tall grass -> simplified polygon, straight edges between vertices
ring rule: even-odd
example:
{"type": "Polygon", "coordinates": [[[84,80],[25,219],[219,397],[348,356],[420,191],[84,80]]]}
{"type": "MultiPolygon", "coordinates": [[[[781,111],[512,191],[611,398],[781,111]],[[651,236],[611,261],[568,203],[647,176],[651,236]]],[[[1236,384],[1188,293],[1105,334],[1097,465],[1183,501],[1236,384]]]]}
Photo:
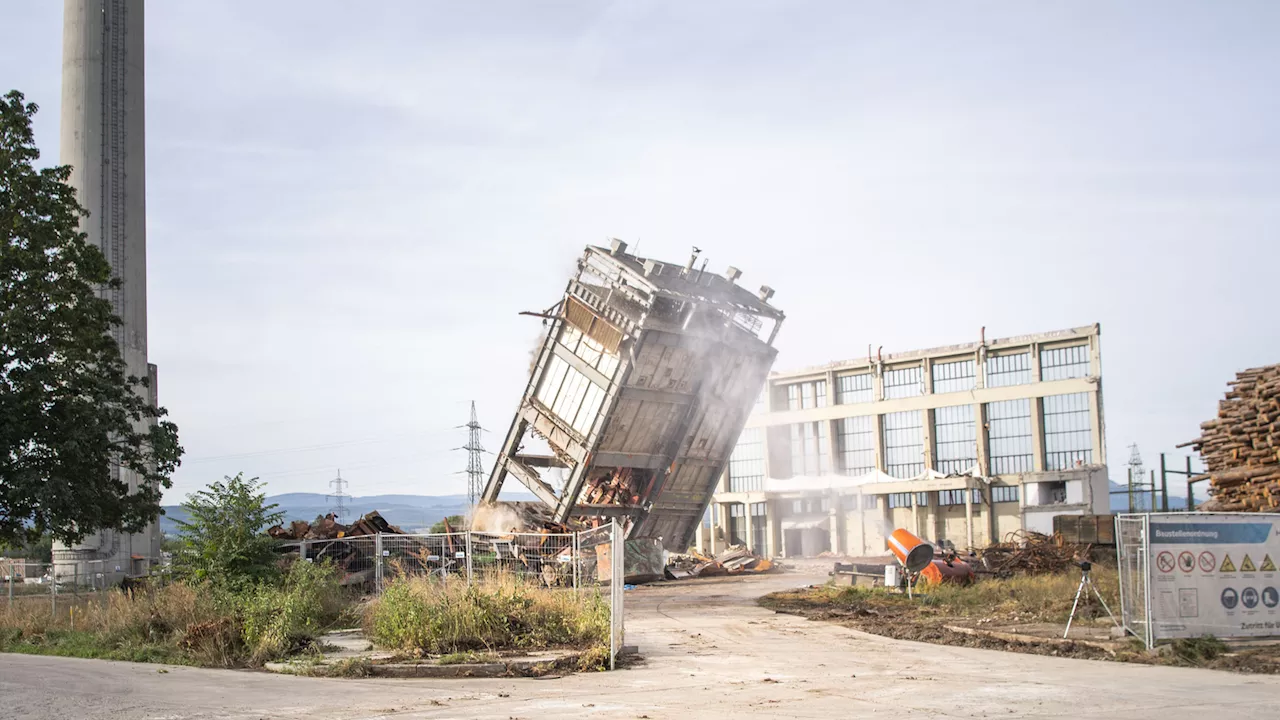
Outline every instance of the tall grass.
{"type": "Polygon", "coordinates": [[[60,600],[56,615],[46,603],[23,600],[10,606],[0,605],[0,651],[19,652],[224,667],[255,666],[276,659],[307,645],[340,614],[345,600],[331,567],[297,562],[279,583],[258,585],[234,591],[211,585],[190,586],[182,583],[128,591],[113,590],[96,597],[60,600]]]}
{"type": "Polygon", "coordinates": [[[380,645],[402,651],[441,655],[474,651],[525,650],[566,647],[585,649],[609,644],[609,604],[599,593],[549,589],[530,584],[513,575],[498,575],[468,584],[463,580],[413,577],[395,579],[367,609],[364,629],[380,645]]]}

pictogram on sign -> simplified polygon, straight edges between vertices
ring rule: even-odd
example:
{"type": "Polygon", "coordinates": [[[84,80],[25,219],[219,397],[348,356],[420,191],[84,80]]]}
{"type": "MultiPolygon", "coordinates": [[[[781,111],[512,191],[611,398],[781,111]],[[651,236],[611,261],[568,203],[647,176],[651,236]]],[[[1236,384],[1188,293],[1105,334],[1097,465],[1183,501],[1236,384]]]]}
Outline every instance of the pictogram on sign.
{"type": "Polygon", "coordinates": [[[1266,554],[1260,568],[1261,572],[1275,572],[1277,568],[1275,564],[1272,560],[1269,554],[1266,554]]]}
{"type": "Polygon", "coordinates": [[[1201,571],[1208,573],[1214,571],[1217,566],[1215,555],[1209,551],[1202,551],[1198,558],[1198,563],[1201,571]]]}
{"type": "Polygon", "coordinates": [[[1250,556],[1246,554],[1243,559],[1240,568],[1241,572],[1256,572],[1257,569],[1250,556]]]}
{"type": "Polygon", "coordinates": [[[1219,571],[1233,573],[1237,571],[1234,563],[1228,554],[1224,559],[1219,571]]]}
{"type": "Polygon", "coordinates": [[[1193,572],[1196,566],[1196,560],[1193,554],[1188,551],[1182,551],[1178,557],[1178,564],[1182,571],[1188,573],[1193,572]]]}
{"type": "Polygon", "coordinates": [[[1164,573],[1169,573],[1173,571],[1175,566],[1175,561],[1173,556],[1170,552],[1164,551],[1159,553],[1156,560],[1158,569],[1164,573]]]}

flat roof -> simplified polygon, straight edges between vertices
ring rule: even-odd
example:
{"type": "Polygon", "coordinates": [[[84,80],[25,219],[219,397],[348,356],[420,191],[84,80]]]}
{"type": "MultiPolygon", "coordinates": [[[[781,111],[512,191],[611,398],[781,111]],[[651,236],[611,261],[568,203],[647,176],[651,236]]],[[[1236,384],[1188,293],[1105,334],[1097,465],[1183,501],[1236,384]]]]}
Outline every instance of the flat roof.
{"type": "MultiPolygon", "coordinates": [[[[987,340],[985,344],[990,352],[1036,343],[1060,342],[1100,335],[1100,323],[1087,326],[987,340]]],[[[942,357],[974,352],[985,343],[979,341],[967,343],[879,355],[878,359],[882,360],[886,365],[925,358],[942,357]]],[[[770,380],[804,377],[831,371],[868,368],[877,360],[876,356],[838,361],[822,365],[784,371],[776,371],[770,374],[770,380]]]]}

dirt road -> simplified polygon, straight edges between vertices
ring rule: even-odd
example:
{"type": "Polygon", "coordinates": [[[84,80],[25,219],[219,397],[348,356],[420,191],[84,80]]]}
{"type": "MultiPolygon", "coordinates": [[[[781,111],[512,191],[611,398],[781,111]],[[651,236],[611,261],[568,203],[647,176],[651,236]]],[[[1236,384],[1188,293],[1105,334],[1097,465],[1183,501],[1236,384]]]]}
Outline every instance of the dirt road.
{"type": "Polygon", "coordinates": [[[312,679],[253,673],[0,654],[0,696],[5,717],[45,720],[87,719],[322,718],[329,720],[439,718],[636,718],[845,717],[869,715],[888,718],[1111,718],[1171,720],[1225,714],[1239,718],[1280,718],[1280,678],[1237,675],[1221,672],[1071,660],[903,642],[761,610],[751,601],[763,593],[821,579],[792,574],[758,578],[710,580],[678,585],[649,586],[628,593],[628,642],[639,645],[646,658],[642,666],[624,671],[554,679],[415,681],[312,679]]]}

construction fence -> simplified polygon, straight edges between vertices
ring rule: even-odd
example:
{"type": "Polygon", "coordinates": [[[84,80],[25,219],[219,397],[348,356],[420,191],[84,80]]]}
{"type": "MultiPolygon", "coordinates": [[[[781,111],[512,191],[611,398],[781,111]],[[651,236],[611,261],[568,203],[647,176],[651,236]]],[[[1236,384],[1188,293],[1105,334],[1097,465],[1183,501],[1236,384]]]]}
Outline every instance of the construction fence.
{"type": "Polygon", "coordinates": [[[1127,631],[1151,647],[1162,641],[1207,636],[1222,638],[1280,637],[1280,514],[1250,513],[1181,512],[1119,515],[1116,519],[1117,556],[1120,582],[1122,623],[1127,631]]]}
{"type": "Polygon", "coordinates": [[[329,539],[303,540],[284,543],[284,547],[296,550],[300,559],[309,562],[329,561],[343,573],[343,584],[369,587],[377,594],[396,578],[418,576],[461,579],[470,582],[490,576],[515,576],[545,588],[580,591],[608,586],[611,624],[611,652],[615,662],[624,640],[624,541],[621,526],[615,523],[575,533],[494,533],[474,531],[447,533],[407,534],[386,533],[329,539]]]}

